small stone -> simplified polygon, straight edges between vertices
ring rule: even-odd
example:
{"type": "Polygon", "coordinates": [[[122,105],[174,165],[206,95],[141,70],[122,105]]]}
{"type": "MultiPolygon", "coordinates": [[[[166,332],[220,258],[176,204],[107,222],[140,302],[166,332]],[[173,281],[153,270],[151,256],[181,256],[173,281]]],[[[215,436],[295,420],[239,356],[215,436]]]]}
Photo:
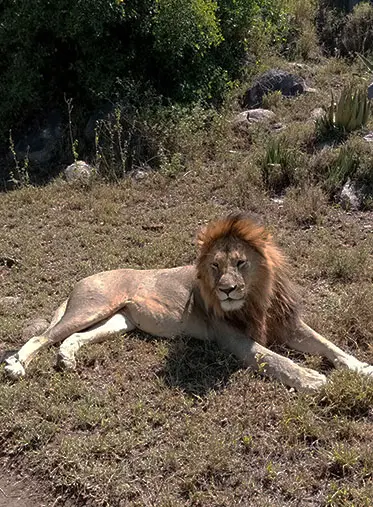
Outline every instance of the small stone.
{"type": "Polygon", "coordinates": [[[362,198],[361,194],[357,188],[355,183],[348,180],[343,187],[340,198],[340,203],[343,209],[350,211],[356,211],[361,209],[362,202],[362,198]]]}
{"type": "Polygon", "coordinates": [[[254,109],[247,111],[247,118],[249,123],[261,123],[269,121],[274,119],[275,118],[275,114],[273,111],[265,109],[259,108],[255,109],[254,109]]]}
{"type": "Polygon", "coordinates": [[[318,119],[324,116],[325,112],[325,111],[323,108],[319,107],[314,109],[313,109],[310,114],[310,117],[311,119],[316,121],[318,119]]]}
{"type": "Polygon", "coordinates": [[[285,127],[286,129],[285,125],[280,122],[276,123],[275,123],[271,125],[271,129],[277,131],[283,130],[285,127]]]}
{"type": "Polygon", "coordinates": [[[147,171],[141,170],[134,170],[131,175],[135,181],[140,181],[146,178],[147,174],[147,171]]]}
{"type": "Polygon", "coordinates": [[[90,166],[90,165],[83,161],[77,161],[67,167],[64,172],[67,182],[72,182],[77,181],[85,183],[89,182],[92,178],[94,176],[95,172],[94,168],[90,166]]]}
{"type": "Polygon", "coordinates": [[[0,298],[0,305],[7,308],[13,307],[19,304],[21,300],[19,297],[11,296],[8,296],[0,298]]]}
{"type": "Polygon", "coordinates": [[[365,141],[369,142],[373,142],[373,132],[369,132],[368,134],[363,137],[365,141]]]}

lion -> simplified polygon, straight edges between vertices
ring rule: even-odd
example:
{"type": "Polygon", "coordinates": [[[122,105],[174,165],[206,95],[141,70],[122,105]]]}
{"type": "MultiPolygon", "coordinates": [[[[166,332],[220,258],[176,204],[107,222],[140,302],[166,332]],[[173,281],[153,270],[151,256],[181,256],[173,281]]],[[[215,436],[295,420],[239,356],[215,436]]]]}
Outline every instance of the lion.
{"type": "Polygon", "coordinates": [[[207,224],[197,235],[198,252],[195,264],[167,269],[146,270],[120,269],[98,273],[81,280],[75,285],[69,298],[57,309],[48,330],[26,342],[19,351],[6,359],[5,371],[13,380],[23,377],[30,362],[41,349],[49,345],[62,342],[58,354],[58,364],[67,369],[76,369],[76,352],[84,345],[102,341],[115,335],[137,329],[154,336],[171,337],[186,335],[202,340],[216,341],[221,347],[237,357],[244,366],[276,379],[286,385],[299,391],[314,392],[326,383],[326,376],[312,369],[301,366],[290,359],[271,350],[271,346],[281,344],[302,352],[324,356],[336,367],[343,367],[373,376],[373,367],[345,352],[305,324],[300,316],[299,301],[289,277],[286,259],[265,228],[243,214],[233,214],[207,224]]]}

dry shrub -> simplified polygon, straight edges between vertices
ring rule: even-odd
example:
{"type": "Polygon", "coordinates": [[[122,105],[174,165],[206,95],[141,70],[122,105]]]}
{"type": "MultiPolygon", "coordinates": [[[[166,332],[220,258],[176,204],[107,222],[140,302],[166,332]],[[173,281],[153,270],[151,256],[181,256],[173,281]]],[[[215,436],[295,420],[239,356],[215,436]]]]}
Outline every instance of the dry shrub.
{"type": "Polygon", "coordinates": [[[304,226],[317,225],[321,223],[326,212],[327,198],[325,194],[321,188],[317,186],[307,186],[303,188],[291,188],[286,194],[284,202],[284,209],[288,218],[298,225],[304,226]]]}

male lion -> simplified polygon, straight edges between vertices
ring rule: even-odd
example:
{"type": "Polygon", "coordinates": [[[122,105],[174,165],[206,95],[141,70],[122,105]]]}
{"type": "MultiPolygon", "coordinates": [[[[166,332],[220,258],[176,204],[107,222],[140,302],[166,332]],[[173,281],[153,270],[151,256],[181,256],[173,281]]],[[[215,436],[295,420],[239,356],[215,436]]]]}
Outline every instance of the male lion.
{"type": "Polygon", "coordinates": [[[5,371],[13,379],[25,376],[25,369],[40,349],[52,343],[62,342],[58,356],[59,365],[71,369],[75,368],[75,353],[85,344],[101,341],[117,333],[138,329],[156,336],[171,337],[182,334],[205,340],[214,340],[248,366],[299,390],[314,391],[326,383],[326,377],[314,370],[303,367],[267,348],[270,344],[281,343],[300,351],[324,356],[336,366],[346,367],[372,376],[373,367],[346,353],[306,325],[300,318],[296,297],[288,277],[285,259],[265,229],[239,213],[211,223],[199,232],[197,239],[199,252],[196,264],[169,269],[149,270],[121,269],[99,273],[84,279],[76,284],[69,298],[58,308],[48,329],[42,335],[33,337],[14,355],[6,359],[5,371]]]}

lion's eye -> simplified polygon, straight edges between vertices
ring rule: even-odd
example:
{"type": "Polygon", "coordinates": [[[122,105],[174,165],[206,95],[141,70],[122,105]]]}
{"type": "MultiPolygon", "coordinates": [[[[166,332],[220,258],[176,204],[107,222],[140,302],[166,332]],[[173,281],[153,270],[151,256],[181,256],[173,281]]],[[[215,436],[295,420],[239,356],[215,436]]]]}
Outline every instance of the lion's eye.
{"type": "Polygon", "coordinates": [[[217,270],[219,267],[218,263],[215,262],[211,264],[211,267],[215,270],[217,270]]]}
{"type": "Polygon", "coordinates": [[[238,260],[237,263],[237,268],[239,268],[239,269],[244,267],[247,263],[247,261],[243,260],[238,260]]]}

